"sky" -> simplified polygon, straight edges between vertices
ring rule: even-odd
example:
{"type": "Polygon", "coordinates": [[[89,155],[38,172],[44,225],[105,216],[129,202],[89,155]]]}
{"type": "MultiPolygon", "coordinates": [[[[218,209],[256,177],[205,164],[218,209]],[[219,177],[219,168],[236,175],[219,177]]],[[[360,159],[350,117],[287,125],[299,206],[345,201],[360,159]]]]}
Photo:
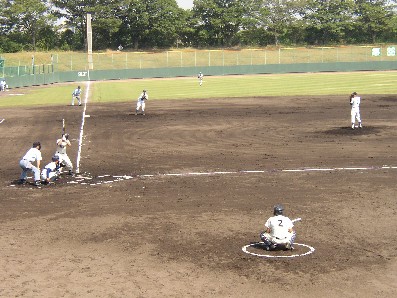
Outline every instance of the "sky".
{"type": "Polygon", "coordinates": [[[189,9],[193,7],[193,0],[176,0],[179,6],[180,7],[185,9],[189,9]]]}

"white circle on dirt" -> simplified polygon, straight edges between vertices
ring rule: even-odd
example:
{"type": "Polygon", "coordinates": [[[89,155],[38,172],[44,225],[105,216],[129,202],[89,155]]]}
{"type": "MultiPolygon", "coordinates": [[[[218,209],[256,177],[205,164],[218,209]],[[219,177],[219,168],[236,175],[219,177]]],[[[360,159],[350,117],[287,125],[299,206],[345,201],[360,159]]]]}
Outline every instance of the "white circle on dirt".
{"type": "Polygon", "coordinates": [[[309,250],[306,252],[301,254],[285,255],[270,255],[268,251],[264,251],[266,252],[266,254],[262,254],[251,252],[248,250],[249,248],[259,244],[263,244],[263,242],[255,242],[257,243],[252,243],[247,245],[242,248],[243,252],[254,256],[270,258],[289,258],[300,257],[308,255],[313,253],[315,250],[314,248],[306,244],[294,243],[294,245],[299,246],[305,247],[309,250]]]}

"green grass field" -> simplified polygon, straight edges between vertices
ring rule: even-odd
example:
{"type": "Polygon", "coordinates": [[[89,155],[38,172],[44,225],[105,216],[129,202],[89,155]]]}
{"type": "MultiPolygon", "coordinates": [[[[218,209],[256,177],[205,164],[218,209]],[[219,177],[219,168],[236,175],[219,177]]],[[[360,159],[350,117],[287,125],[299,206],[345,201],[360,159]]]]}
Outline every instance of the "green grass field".
{"type": "MultiPolygon", "coordinates": [[[[397,72],[393,71],[386,72],[324,73],[265,75],[229,76],[219,77],[204,77],[203,87],[199,86],[197,78],[153,79],[144,79],[125,81],[107,81],[93,82],[90,86],[90,93],[89,102],[122,102],[135,101],[143,89],[147,89],[151,100],[158,100],[173,99],[178,100],[198,98],[235,97],[314,95],[344,95],[348,96],[351,92],[356,91],[363,95],[368,94],[397,94],[397,72]]],[[[18,88],[8,91],[6,96],[0,97],[0,107],[43,105],[63,105],[70,104],[72,91],[80,84],[83,90],[87,88],[87,82],[60,84],[23,89],[24,94],[27,90],[27,94],[20,96],[12,96],[13,93],[23,93],[18,88]]]]}

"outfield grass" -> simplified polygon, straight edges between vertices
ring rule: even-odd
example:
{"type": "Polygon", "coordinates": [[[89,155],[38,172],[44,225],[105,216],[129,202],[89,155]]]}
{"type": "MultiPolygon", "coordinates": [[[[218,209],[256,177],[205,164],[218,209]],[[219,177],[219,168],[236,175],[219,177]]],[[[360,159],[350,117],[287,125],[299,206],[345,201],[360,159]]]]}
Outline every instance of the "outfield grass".
{"type": "MultiPolygon", "coordinates": [[[[125,81],[109,81],[93,82],[90,87],[89,102],[122,102],[135,101],[143,89],[147,89],[151,100],[158,100],[173,99],[178,100],[196,98],[274,96],[311,95],[348,95],[355,90],[364,96],[368,94],[397,94],[397,72],[393,71],[387,72],[324,73],[261,75],[231,76],[219,77],[205,77],[203,86],[199,86],[197,78],[153,79],[144,79],[125,81]]],[[[70,104],[72,91],[80,84],[84,91],[87,83],[58,84],[47,86],[30,88],[24,96],[13,96],[9,94],[25,92],[26,90],[13,89],[7,92],[7,96],[0,97],[0,107],[43,105],[65,105],[70,104]]]]}

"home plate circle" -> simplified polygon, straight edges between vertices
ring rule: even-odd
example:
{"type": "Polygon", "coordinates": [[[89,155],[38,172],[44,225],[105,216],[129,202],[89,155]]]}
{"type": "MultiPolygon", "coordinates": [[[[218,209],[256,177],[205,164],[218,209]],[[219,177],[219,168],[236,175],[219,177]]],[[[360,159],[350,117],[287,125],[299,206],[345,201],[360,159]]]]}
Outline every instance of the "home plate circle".
{"type": "Polygon", "coordinates": [[[300,257],[308,255],[313,253],[315,250],[314,248],[306,244],[294,243],[295,249],[296,250],[290,251],[267,251],[262,248],[258,248],[258,246],[265,244],[262,242],[255,242],[257,243],[252,243],[243,247],[242,251],[246,253],[254,256],[270,258],[289,258],[300,257]],[[299,250],[299,253],[289,254],[288,253],[298,252],[299,250]],[[284,253],[282,254],[275,254],[277,253],[284,253]],[[296,246],[300,246],[297,249],[296,246]]]}

